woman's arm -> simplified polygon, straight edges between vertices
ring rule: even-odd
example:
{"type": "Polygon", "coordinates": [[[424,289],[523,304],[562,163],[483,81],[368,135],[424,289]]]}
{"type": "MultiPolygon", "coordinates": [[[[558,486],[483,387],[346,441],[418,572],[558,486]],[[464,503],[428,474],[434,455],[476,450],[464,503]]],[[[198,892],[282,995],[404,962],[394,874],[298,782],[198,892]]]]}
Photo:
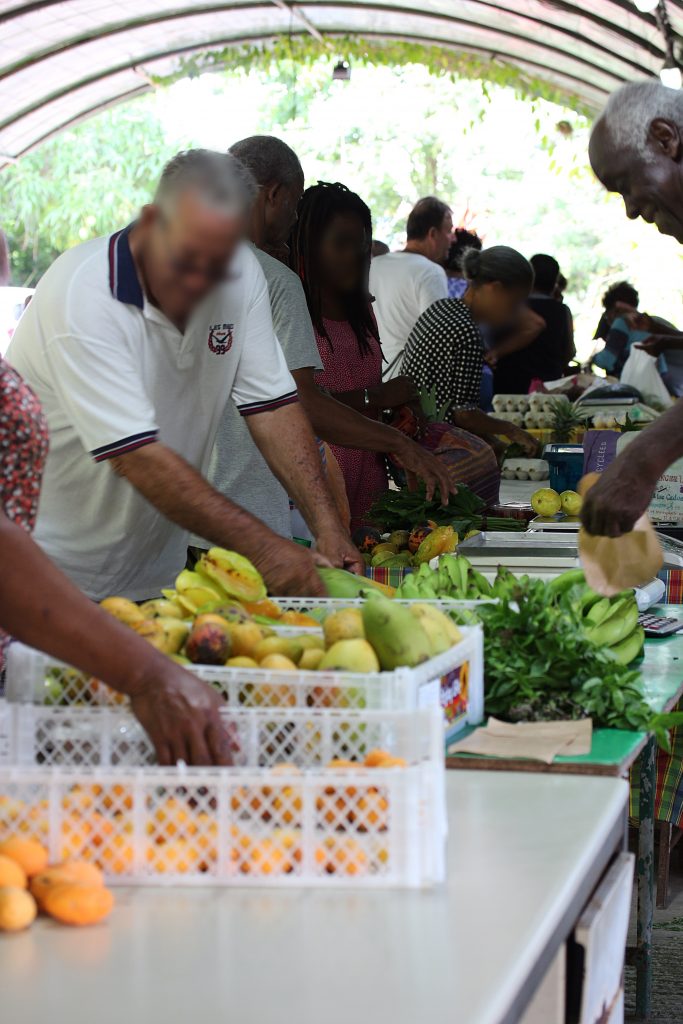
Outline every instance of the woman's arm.
{"type": "Polygon", "coordinates": [[[452,422],[461,428],[479,436],[496,435],[507,437],[510,441],[518,443],[531,458],[538,453],[539,443],[536,439],[521,428],[506,421],[497,419],[478,409],[471,409],[455,409],[452,414],[452,422]]]}
{"type": "Polygon", "coordinates": [[[352,408],[365,414],[376,415],[384,409],[392,409],[417,401],[419,397],[417,388],[410,377],[402,375],[366,389],[359,389],[343,392],[334,392],[333,397],[338,401],[352,408]],[[368,400],[366,403],[366,390],[368,400]]]}
{"type": "Polygon", "coordinates": [[[529,347],[537,338],[546,325],[545,320],[526,306],[521,312],[513,333],[486,354],[486,361],[495,366],[500,359],[529,347]]]}
{"type": "Polygon", "coordinates": [[[172,764],[180,760],[194,764],[230,764],[233,744],[219,714],[223,701],[211,687],[194,677],[91,602],[58,570],[26,532],[0,512],[0,561],[3,571],[0,593],[0,626],[14,638],[39,649],[96,677],[130,698],[132,708],[154,744],[160,764],[172,764]]]}

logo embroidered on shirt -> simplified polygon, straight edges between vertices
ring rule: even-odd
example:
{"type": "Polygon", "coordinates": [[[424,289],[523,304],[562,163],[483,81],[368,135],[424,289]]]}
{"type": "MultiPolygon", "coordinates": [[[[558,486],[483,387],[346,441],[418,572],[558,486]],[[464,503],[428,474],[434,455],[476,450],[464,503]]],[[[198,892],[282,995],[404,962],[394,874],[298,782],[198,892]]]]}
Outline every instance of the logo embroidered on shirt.
{"type": "Polygon", "coordinates": [[[208,340],[208,347],[214,353],[220,355],[226,354],[231,349],[234,338],[234,324],[219,324],[221,323],[210,326],[208,340]]]}

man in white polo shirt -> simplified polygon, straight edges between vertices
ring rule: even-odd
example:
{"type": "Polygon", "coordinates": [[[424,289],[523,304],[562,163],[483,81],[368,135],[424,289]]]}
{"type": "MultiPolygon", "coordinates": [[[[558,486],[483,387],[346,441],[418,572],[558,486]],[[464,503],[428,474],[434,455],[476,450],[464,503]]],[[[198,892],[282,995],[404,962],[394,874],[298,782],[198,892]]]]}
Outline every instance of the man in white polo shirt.
{"type": "Polygon", "coordinates": [[[14,336],[8,359],[36,391],[48,419],[50,446],[35,536],[48,555],[93,599],[119,593],[137,600],[155,595],[183,568],[189,530],[245,555],[262,571],[272,593],[322,593],[313,555],[279,536],[213,489],[204,477],[223,406],[232,398],[268,463],[315,525],[320,548],[338,564],[352,547],[326,485],[314,438],[272,327],[266,280],[253,254],[242,241],[254,190],[253,180],[232,156],[198,150],[180,154],[164,169],[154,201],[130,228],[81,245],[61,256],[44,276],[14,336]]]}
{"type": "Polygon", "coordinates": [[[436,197],[429,196],[419,200],[409,215],[407,223],[407,243],[403,251],[378,256],[372,260],[370,268],[370,289],[375,298],[374,309],[378,324],[380,339],[386,363],[382,369],[385,381],[400,374],[403,353],[409,336],[419,318],[434,302],[448,297],[448,280],[443,265],[448,254],[453,224],[451,209],[436,197]]]}

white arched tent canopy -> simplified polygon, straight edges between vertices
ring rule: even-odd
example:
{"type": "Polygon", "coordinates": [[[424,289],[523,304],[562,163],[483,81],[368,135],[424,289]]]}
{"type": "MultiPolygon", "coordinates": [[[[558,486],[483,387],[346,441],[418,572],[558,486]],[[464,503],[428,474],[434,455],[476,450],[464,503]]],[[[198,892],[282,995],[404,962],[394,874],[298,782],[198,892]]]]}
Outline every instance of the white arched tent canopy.
{"type": "MultiPolygon", "coordinates": [[[[383,0],[374,3],[349,0],[305,0],[299,4],[281,0],[114,0],[32,0],[0,0],[0,165],[17,158],[56,133],[106,107],[152,89],[151,77],[172,74],[182,59],[204,50],[248,43],[267,42],[281,34],[310,34],[317,37],[358,36],[370,40],[410,40],[504,61],[582,101],[588,107],[597,110],[608,94],[623,81],[657,73],[665,58],[664,42],[652,15],[639,13],[631,0],[383,0]]],[[[668,7],[674,29],[683,26],[683,3],[669,0],[668,7]]]]}

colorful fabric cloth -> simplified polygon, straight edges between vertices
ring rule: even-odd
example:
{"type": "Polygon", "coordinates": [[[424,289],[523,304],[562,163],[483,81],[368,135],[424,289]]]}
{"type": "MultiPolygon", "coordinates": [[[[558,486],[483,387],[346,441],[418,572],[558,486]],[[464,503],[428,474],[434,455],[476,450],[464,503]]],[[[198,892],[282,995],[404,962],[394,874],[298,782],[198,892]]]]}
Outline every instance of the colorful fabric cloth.
{"type": "MultiPolygon", "coordinates": [[[[658,748],[656,762],[656,781],[655,816],[656,820],[668,822],[679,828],[683,827],[683,728],[677,727],[670,730],[671,744],[671,753],[666,753],[658,748]]],[[[630,772],[630,801],[629,814],[634,819],[639,819],[640,767],[640,761],[636,761],[630,772]]],[[[680,702],[676,710],[683,710],[683,706],[680,702]]]]}
{"type": "MultiPolygon", "coordinates": [[[[43,469],[48,449],[48,436],[47,425],[38,400],[16,371],[0,358],[0,502],[4,513],[10,520],[30,533],[33,529],[37,513],[43,469]]],[[[3,655],[8,637],[0,631],[0,671],[4,660],[3,655]]]]}
{"type": "MultiPolygon", "coordinates": [[[[374,337],[368,336],[368,351],[362,354],[354,330],[348,322],[323,319],[327,338],[316,330],[316,339],[324,370],[316,375],[316,382],[334,394],[377,386],[381,383],[382,349],[374,337]]],[[[383,455],[358,449],[330,445],[331,449],[343,474],[351,515],[351,529],[367,524],[367,512],[376,499],[387,488],[387,473],[383,455]]]]}
{"type": "Polygon", "coordinates": [[[448,277],[448,297],[452,299],[458,299],[462,298],[468,287],[468,282],[465,278],[459,277],[448,277]]]}

